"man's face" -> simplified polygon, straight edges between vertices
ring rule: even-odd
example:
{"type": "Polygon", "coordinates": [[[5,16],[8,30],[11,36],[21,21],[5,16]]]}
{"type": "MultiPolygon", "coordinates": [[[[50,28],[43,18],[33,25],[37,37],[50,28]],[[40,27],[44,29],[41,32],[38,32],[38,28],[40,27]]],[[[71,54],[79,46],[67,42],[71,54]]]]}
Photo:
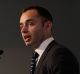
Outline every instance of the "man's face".
{"type": "Polygon", "coordinates": [[[29,45],[34,47],[38,47],[43,40],[45,39],[44,32],[45,29],[42,22],[41,18],[38,14],[36,10],[29,10],[25,12],[21,15],[20,20],[20,27],[22,36],[24,41],[26,45],[26,46],[30,46],[29,45]]]}

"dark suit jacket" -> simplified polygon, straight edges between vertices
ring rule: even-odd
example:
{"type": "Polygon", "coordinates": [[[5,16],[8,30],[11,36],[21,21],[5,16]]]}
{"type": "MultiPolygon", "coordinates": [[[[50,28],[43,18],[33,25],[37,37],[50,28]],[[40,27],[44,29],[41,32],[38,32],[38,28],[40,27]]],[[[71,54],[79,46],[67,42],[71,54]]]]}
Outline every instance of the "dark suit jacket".
{"type": "Polygon", "coordinates": [[[76,58],[70,51],[71,50],[69,50],[63,46],[59,44],[54,41],[52,41],[48,46],[46,50],[44,52],[35,70],[35,73],[33,74],[78,74],[79,70],[79,65],[76,58]]]}

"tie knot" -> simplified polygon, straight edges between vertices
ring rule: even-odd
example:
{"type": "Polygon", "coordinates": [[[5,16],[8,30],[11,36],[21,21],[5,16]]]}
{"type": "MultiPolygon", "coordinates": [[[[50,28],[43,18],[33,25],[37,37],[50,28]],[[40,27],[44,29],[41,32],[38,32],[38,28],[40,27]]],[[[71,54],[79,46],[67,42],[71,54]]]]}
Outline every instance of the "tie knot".
{"type": "Polygon", "coordinates": [[[34,57],[34,59],[38,58],[39,54],[36,52],[34,52],[32,56],[33,59],[34,57]]]}

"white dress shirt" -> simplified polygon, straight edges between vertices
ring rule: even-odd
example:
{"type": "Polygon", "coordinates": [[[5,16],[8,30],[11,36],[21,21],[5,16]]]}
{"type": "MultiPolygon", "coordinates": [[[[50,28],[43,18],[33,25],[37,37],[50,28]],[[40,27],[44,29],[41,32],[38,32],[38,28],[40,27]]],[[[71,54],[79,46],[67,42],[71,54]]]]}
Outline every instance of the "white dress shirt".
{"type": "Polygon", "coordinates": [[[37,65],[43,53],[47,47],[50,43],[50,42],[54,40],[54,39],[55,38],[51,37],[47,39],[41,43],[41,45],[34,51],[36,52],[40,55],[39,56],[37,60],[37,64],[35,65],[37,65]]]}

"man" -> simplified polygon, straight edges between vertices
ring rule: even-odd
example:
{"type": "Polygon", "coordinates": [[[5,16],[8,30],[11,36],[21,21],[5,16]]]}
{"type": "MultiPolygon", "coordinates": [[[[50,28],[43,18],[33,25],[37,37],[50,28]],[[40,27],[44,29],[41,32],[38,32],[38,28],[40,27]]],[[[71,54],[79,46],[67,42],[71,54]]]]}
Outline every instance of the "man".
{"type": "Polygon", "coordinates": [[[54,40],[53,33],[53,20],[51,15],[48,10],[42,7],[38,6],[33,6],[29,7],[23,10],[20,16],[20,27],[22,36],[24,41],[26,45],[27,46],[31,46],[34,50],[36,52],[40,55],[38,56],[35,70],[33,74],[78,74],[79,70],[79,66],[77,61],[75,57],[68,49],[63,46],[59,44],[54,40]]]}

